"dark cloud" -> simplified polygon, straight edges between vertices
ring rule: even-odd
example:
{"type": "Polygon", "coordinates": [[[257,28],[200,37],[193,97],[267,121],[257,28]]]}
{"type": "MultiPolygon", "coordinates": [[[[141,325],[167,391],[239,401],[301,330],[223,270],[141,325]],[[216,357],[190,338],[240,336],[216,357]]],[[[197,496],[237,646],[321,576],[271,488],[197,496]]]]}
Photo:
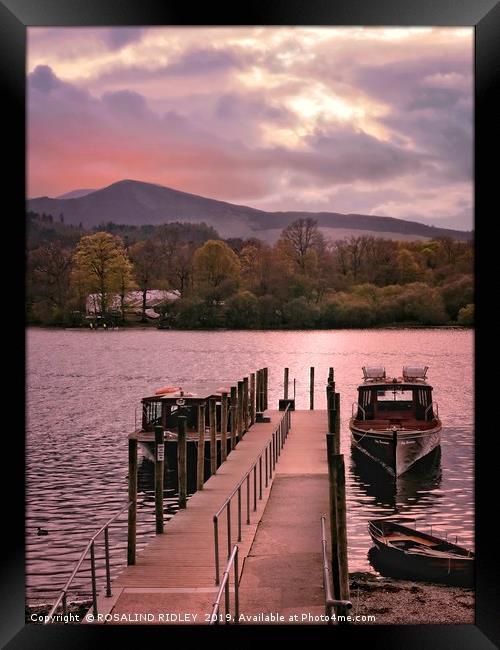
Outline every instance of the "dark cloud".
{"type": "Polygon", "coordinates": [[[107,92],[102,95],[102,102],[114,112],[121,113],[133,117],[139,118],[144,116],[148,111],[146,99],[143,96],[136,92],[128,90],[119,90],[121,91],[107,92]]]}
{"type": "Polygon", "coordinates": [[[29,76],[29,82],[31,87],[41,92],[45,92],[46,93],[62,86],[63,82],[57,78],[52,69],[46,65],[38,65],[35,69],[29,76]]]}
{"type": "Polygon", "coordinates": [[[111,50],[116,50],[121,48],[130,43],[140,40],[144,33],[145,28],[135,27],[112,27],[114,28],[107,29],[104,34],[104,40],[111,50]]]}
{"type": "Polygon", "coordinates": [[[387,104],[390,109],[389,114],[379,120],[401,138],[409,140],[416,150],[426,153],[433,162],[433,176],[451,181],[472,179],[473,130],[472,97],[472,75],[471,60],[465,56],[435,56],[417,60],[405,60],[378,66],[359,66],[353,78],[365,92],[387,104]]]}

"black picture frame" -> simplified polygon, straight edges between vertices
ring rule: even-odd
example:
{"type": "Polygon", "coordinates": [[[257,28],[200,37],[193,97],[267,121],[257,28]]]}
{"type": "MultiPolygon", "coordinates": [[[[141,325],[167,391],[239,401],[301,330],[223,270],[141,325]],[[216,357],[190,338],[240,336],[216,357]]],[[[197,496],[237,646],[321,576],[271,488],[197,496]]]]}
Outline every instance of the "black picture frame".
{"type": "MultiPolygon", "coordinates": [[[[4,190],[9,202],[9,233],[14,233],[8,247],[17,260],[24,259],[25,170],[25,124],[26,26],[197,25],[285,25],[474,26],[476,47],[475,146],[475,222],[477,258],[476,269],[477,308],[476,325],[481,334],[481,345],[476,344],[476,544],[476,625],[349,626],[321,629],[331,635],[333,643],[368,643],[391,648],[493,648],[500,640],[498,550],[489,522],[495,515],[494,481],[497,462],[488,442],[497,434],[486,414],[496,403],[494,389],[484,377],[492,358],[488,340],[494,341],[490,290],[482,284],[482,278],[495,277],[494,256],[487,253],[494,214],[489,214],[495,204],[494,191],[498,165],[488,160],[488,151],[497,152],[499,103],[494,93],[500,66],[500,4],[495,0],[346,0],[337,2],[292,0],[270,3],[248,2],[238,7],[207,4],[195,8],[187,4],[155,0],[0,0],[0,77],[3,89],[2,96],[4,143],[8,137],[13,145],[5,153],[4,190]]],[[[163,643],[171,643],[180,631],[180,640],[216,640],[208,635],[223,634],[242,646],[255,635],[269,632],[268,627],[196,628],[157,628],[153,626],[44,626],[24,624],[24,440],[16,417],[19,430],[12,431],[12,422],[4,421],[4,467],[8,464],[14,473],[3,495],[3,536],[7,548],[0,557],[2,566],[0,639],[5,648],[63,647],[86,648],[124,636],[128,643],[145,645],[151,633],[160,634],[163,643]]],[[[21,328],[11,327],[4,364],[10,377],[5,402],[9,414],[23,412],[25,391],[24,334],[21,328]]],[[[24,282],[16,267],[20,282],[9,304],[14,314],[24,313],[24,282]]],[[[311,640],[318,627],[300,626],[293,629],[294,638],[298,643],[311,640]]]]}

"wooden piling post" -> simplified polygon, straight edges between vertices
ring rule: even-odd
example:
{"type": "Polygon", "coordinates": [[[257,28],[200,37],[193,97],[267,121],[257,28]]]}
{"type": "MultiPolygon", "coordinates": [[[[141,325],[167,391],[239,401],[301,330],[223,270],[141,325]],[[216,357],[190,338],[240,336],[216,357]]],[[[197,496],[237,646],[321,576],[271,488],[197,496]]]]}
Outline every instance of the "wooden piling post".
{"type": "Polygon", "coordinates": [[[155,503],[156,525],[156,533],[160,534],[164,532],[163,499],[164,471],[164,454],[165,456],[164,430],[161,425],[154,426],[155,436],[155,503]]]}
{"type": "Polygon", "coordinates": [[[234,449],[236,445],[237,419],[237,410],[238,412],[237,403],[237,388],[233,385],[230,390],[230,398],[231,420],[231,449],[234,449]]]}
{"type": "Polygon", "coordinates": [[[340,454],[340,439],[341,435],[340,418],[340,393],[336,392],[338,393],[334,393],[335,403],[335,429],[336,439],[335,437],[336,444],[335,453],[340,454]]]}
{"type": "Polygon", "coordinates": [[[243,383],[244,381],[243,388],[243,411],[244,417],[243,419],[245,432],[247,432],[249,428],[250,417],[249,410],[250,405],[249,384],[249,378],[244,376],[243,383]]]}
{"type": "Polygon", "coordinates": [[[256,413],[261,412],[260,403],[260,377],[261,379],[260,373],[260,369],[258,369],[255,374],[256,379],[255,380],[255,403],[256,413]]]}
{"type": "Polygon", "coordinates": [[[217,470],[217,450],[216,427],[216,403],[215,399],[209,399],[209,417],[210,439],[210,467],[211,475],[215,474],[217,470]]]}
{"type": "Polygon", "coordinates": [[[243,419],[243,403],[244,381],[238,381],[237,384],[238,401],[237,416],[237,427],[238,441],[242,440],[243,434],[243,430],[244,426],[243,419]]]}
{"type": "Polygon", "coordinates": [[[310,370],[310,410],[314,410],[314,367],[311,367],[310,370]]]}
{"type": "Polygon", "coordinates": [[[338,515],[337,509],[338,507],[336,496],[337,472],[337,467],[334,461],[334,433],[326,433],[328,467],[329,485],[330,523],[331,551],[331,556],[332,576],[334,596],[335,599],[340,599],[340,568],[337,527],[338,515]]]}
{"type": "Polygon", "coordinates": [[[187,447],[186,432],[187,420],[186,416],[178,416],[178,433],[177,456],[178,482],[178,498],[179,508],[186,508],[187,498],[187,447]]]}
{"type": "Polygon", "coordinates": [[[255,420],[255,415],[256,411],[255,404],[255,379],[256,381],[255,373],[251,373],[250,376],[250,426],[254,424],[255,420]]]}
{"type": "Polygon", "coordinates": [[[394,430],[392,435],[393,453],[394,478],[395,483],[397,479],[397,450],[398,434],[397,430],[394,430]]]}
{"type": "Polygon", "coordinates": [[[256,401],[256,408],[259,413],[263,412],[262,403],[263,379],[262,368],[257,371],[257,378],[256,401]]]}
{"type": "Polygon", "coordinates": [[[287,400],[288,398],[289,378],[289,368],[285,368],[284,371],[284,390],[283,395],[284,393],[284,399],[287,400]]]}
{"type": "MultiPolygon", "coordinates": [[[[348,565],[347,540],[346,511],[345,476],[345,471],[344,458],[342,454],[338,454],[334,456],[334,462],[336,466],[336,471],[337,481],[336,488],[337,510],[337,532],[339,565],[339,577],[340,593],[339,598],[346,601],[350,599],[348,565]]],[[[345,607],[339,607],[339,614],[346,615],[347,611],[345,607]]]]}
{"type": "Polygon", "coordinates": [[[264,411],[268,409],[268,369],[266,366],[263,370],[263,378],[264,378],[263,382],[264,386],[263,399],[263,409],[264,411]]]}
{"type": "Polygon", "coordinates": [[[136,437],[131,437],[128,441],[128,499],[130,504],[128,512],[128,531],[127,554],[127,565],[135,565],[136,561],[136,532],[137,510],[137,471],[138,467],[137,450],[138,442],[136,437]]]}
{"type": "Polygon", "coordinates": [[[198,405],[198,440],[197,473],[197,489],[202,491],[204,483],[204,466],[205,444],[205,404],[198,405]]]}
{"type": "Polygon", "coordinates": [[[327,403],[328,432],[333,434],[335,431],[335,408],[334,410],[335,402],[335,396],[331,386],[327,385],[326,391],[327,403]]]}
{"type": "Polygon", "coordinates": [[[225,461],[227,457],[227,441],[228,419],[228,392],[222,392],[221,401],[221,462],[225,461]]]}

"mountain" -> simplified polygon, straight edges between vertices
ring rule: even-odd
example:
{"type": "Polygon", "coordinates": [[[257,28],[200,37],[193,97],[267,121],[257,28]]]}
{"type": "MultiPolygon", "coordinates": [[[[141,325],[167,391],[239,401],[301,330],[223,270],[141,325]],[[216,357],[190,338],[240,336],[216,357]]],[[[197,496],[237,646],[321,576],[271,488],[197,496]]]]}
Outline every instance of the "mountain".
{"type": "Polygon", "coordinates": [[[205,222],[215,228],[222,237],[256,237],[274,242],[282,229],[294,220],[305,217],[311,217],[317,220],[320,227],[332,238],[341,238],[350,234],[370,234],[399,239],[415,239],[447,236],[462,240],[471,239],[473,233],[436,227],[389,217],[357,214],[344,214],[329,212],[269,212],[200,196],[154,184],[131,180],[123,180],[79,196],[70,193],[57,198],[41,197],[28,199],[27,209],[34,212],[51,214],[57,216],[62,213],[66,224],[82,224],[87,228],[108,222],[133,225],[154,224],[176,221],[189,222],[205,222]]]}
{"type": "Polygon", "coordinates": [[[88,194],[95,191],[95,188],[91,188],[89,189],[76,189],[68,192],[57,197],[55,198],[59,199],[62,199],[79,198],[88,194]]]}

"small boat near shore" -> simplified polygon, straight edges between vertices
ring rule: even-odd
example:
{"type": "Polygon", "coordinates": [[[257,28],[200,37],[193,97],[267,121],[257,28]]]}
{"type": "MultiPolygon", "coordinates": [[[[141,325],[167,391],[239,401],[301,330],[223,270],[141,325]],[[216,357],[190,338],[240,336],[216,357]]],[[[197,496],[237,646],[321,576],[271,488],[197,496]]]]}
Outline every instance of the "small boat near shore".
{"type": "Polygon", "coordinates": [[[474,576],[474,553],[468,549],[431,534],[422,532],[402,524],[412,521],[408,519],[377,519],[369,521],[368,525],[370,536],[379,553],[377,568],[386,575],[396,574],[416,579],[465,585],[472,585],[474,576]]]}
{"type": "Polygon", "coordinates": [[[403,474],[419,460],[430,453],[440,444],[441,422],[439,418],[438,405],[432,399],[432,387],[426,380],[427,367],[415,367],[405,366],[401,376],[388,379],[384,367],[363,367],[364,379],[358,388],[358,401],[353,404],[353,410],[349,425],[351,431],[353,444],[373,460],[381,464],[388,473],[397,477],[403,474]]]}

